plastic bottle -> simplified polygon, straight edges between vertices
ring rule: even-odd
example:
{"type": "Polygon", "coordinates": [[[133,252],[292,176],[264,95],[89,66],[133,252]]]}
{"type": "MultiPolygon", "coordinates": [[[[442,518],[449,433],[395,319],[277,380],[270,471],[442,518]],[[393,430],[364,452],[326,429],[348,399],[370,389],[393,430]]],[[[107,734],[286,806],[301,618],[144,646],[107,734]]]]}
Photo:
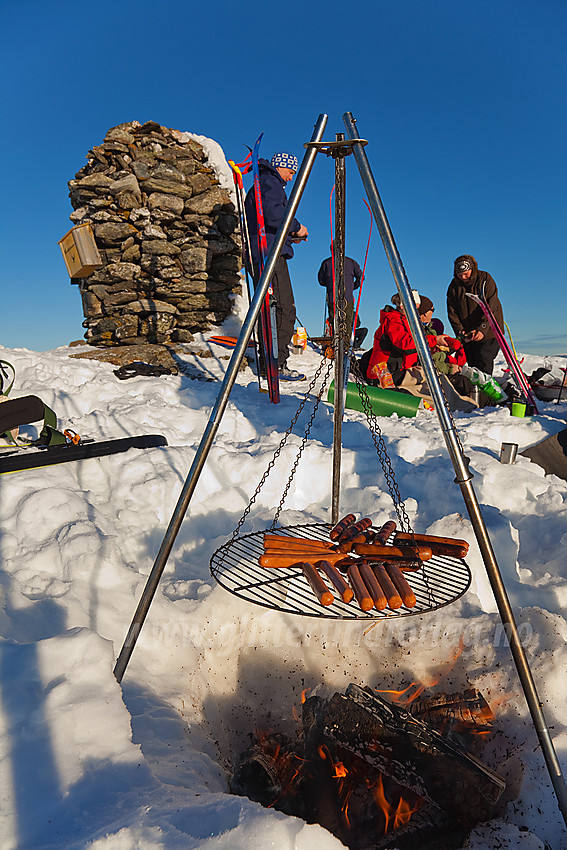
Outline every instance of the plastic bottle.
{"type": "Polygon", "coordinates": [[[305,328],[299,325],[292,337],[291,341],[293,346],[298,349],[298,353],[302,353],[305,351],[307,343],[307,333],[305,328]]]}
{"type": "Polygon", "coordinates": [[[465,363],[461,370],[461,374],[468,378],[472,384],[478,386],[480,390],[491,399],[496,402],[504,401],[507,397],[506,394],[495,380],[489,375],[483,372],[476,367],[472,367],[465,363]]]}

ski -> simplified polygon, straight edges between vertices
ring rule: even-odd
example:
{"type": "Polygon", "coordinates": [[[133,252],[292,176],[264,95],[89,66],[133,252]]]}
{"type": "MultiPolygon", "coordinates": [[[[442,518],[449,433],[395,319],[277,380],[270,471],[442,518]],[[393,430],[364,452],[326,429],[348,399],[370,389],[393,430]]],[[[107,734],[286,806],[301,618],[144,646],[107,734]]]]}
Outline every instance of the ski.
{"type": "Polygon", "coordinates": [[[49,447],[36,447],[22,448],[4,453],[0,452],[0,474],[8,473],[68,462],[110,455],[126,451],[131,448],[143,449],[164,446],[168,445],[165,436],[155,434],[151,434],[99,441],[95,440],[77,444],[69,443],[65,445],[49,447]]]}
{"type": "MultiPolygon", "coordinates": [[[[238,340],[238,337],[224,336],[210,336],[207,341],[227,348],[234,348],[238,340]]],[[[247,348],[255,348],[255,341],[251,340],[247,343],[247,348]]]]}
{"type": "Polygon", "coordinates": [[[539,413],[536,400],[528,381],[519,364],[495,318],[488,304],[484,298],[468,292],[465,294],[480,306],[498,342],[502,353],[517,383],[520,390],[525,394],[528,401],[533,407],[536,414],[539,413]]]}
{"type": "MultiPolygon", "coordinates": [[[[245,195],[242,175],[249,172],[252,167],[250,160],[252,153],[252,151],[242,163],[237,164],[232,160],[228,161],[232,171],[237,203],[242,250],[242,257],[245,273],[248,301],[249,308],[252,300],[250,282],[253,277],[253,267],[249,231],[245,207],[245,195]]],[[[257,370],[259,389],[262,393],[259,353],[256,341],[256,329],[252,335],[252,343],[254,347],[254,354],[257,370]]]]}
{"type": "MultiPolygon", "coordinates": [[[[275,404],[280,402],[277,334],[275,308],[271,302],[272,289],[270,285],[260,312],[261,341],[263,349],[270,401],[275,404]]],[[[263,132],[255,142],[252,154],[252,165],[254,192],[256,207],[259,252],[260,256],[259,270],[261,275],[267,255],[267,243],[259,176],[258,155],[260,143],[263,136],[263,132]]]]}

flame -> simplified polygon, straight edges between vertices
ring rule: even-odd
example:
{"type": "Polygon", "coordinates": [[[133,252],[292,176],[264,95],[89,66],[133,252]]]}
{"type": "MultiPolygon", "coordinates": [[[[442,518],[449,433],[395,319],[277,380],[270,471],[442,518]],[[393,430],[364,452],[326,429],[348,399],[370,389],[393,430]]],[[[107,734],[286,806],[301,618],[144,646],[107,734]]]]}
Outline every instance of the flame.
{"type": "Polygon", "coordinates": [[[390,694],[393,698],[393,702],[404,705],[408,705],[420,696],[426,688],[431,686],[422,683],[412,682],[408,687],[402,690],[386,689],[375,689],[377,693],[390,694]],[[409,693],[410,689],[415,687],[416,690],[413,694],[409,693]]]}
{"type": "Polygon", "coordinates": [[[384,833],[386,834],[390,831],[394,831],[406,825],[414,814],[419,810],[420,806],[419,800],[413,805],[401,795],[395,808],[385,797],[382,776],[379,776],[377,781],[373,789],[374,798],[377,805],[384,814],[385,820],[384,833]]]}
{"type": "Polygon", "coordinates": [[[425,679],[421,682],[414,681],[403,690],[387,689],[374,689],[378,693],[391,694],[393,698],[393,702],[406,706],[418,698],[425,690],[433,688],[441,682],[441,680],[451,673],[457,661],[464,649],[464,640],[461,636],[458,649],[454,657],[449,660],[444,666],[444,669],[434,676],[429,679],[425,679]],[[413,693],[409,693],[412,688],[416,688],[413,693]]]}
{"type": "Polygon", "coordinates": [[[343,778],[348,775],[348,771],[342,762],[338,762],[333,765],[334,774],[333,772],[333,778],[343,778]]]}
{"type": "MultiPolygon", "coordinates": [[[[292,706],[292,712],[294,720],[300,725],[302,721],[296,706],[292,706]]],[[[300,698],[300,701],[302,705],[306,702],[307,696],[311,689],[309,687],[302,690],[300,698]]]]}

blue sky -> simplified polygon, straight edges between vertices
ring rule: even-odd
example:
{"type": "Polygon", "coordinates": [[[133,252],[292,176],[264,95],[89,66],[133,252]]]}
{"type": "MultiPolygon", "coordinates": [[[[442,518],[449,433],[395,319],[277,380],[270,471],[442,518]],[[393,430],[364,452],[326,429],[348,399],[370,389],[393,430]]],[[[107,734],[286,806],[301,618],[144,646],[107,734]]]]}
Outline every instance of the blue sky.
{"type": "MultiPolygon", "coordinates": [[[[445,320],[445,295],[456,255],[470,252],[496,280],[513,340],[520,351],[546,354],[567,353],[566,295],[567,154],[567,4],[562,0],[395,0],[363,0],[349,5],[333,0],[286,4],[208,2],[198,4],[183,0],[99,0],[95,3],[0,0],[0,48],[2,201],[0,205],[0,269],[3,297],[0,344],[44,351],[83,337],[80,296],[69,281],[57,241],[71,227],[67,184],[111,126],[131,120],[150,121],[212,137],[237,161],[263,131],[262,154],[269,158],[277,148],[292,151],[301,159],[319,113],[328,113],[327,141],[343,130],[342,114],[351,110],[368,145],[366,151],[411,285],[434,300],[437,315],[445,320]]],[[[297,215],[310,232],[308,243],[299,245],[291,269],[299,319],[313,336],[322,333],[324,294],[315,275],[330,246],[329,199],[334,177],[333,161],[319,154],[297,215]]],[[[395,286],[377,231],[374,226],[361,305],[361,321],[373,332],[395,286]]],[[[363,263],[370,222],[354,158],[347,159],[347,253],[363,263]]]]}

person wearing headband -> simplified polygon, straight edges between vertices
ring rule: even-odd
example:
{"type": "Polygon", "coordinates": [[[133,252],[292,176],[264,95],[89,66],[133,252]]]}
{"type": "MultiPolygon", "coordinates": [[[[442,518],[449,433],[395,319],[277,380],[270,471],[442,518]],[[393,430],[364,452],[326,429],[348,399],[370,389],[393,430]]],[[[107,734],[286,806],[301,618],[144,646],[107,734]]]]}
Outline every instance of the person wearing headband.
{"type": "Polygon", "coordinates": [[[488,272],[479,270],[476,259],[471,255],[461,255],[454,261],[454,274],[447,292],[447,314],[456,337],[462,341],[468,364],[492,376],[495,358],[499,349],[498,342],[481,308],[471,298],[467,297],[467,292],[484,297],[495,317],[497,324],[503,329],[503,312],[495,281],[488,272]]]}

